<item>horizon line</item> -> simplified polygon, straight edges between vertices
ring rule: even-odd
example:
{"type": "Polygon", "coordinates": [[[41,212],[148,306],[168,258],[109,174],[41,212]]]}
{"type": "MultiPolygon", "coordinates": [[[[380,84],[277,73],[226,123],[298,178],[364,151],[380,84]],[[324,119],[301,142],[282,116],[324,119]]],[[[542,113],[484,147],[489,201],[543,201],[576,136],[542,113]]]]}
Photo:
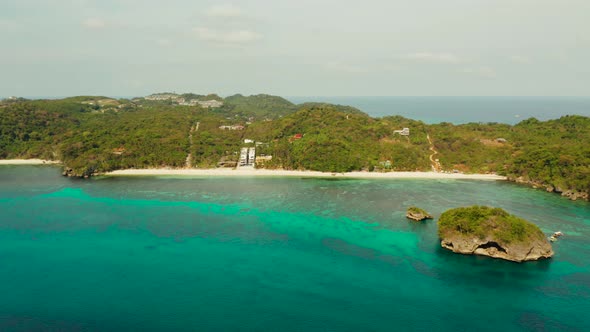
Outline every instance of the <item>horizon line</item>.
{"type": "MultiPolygon", "coordinates": [[[[234,94],[220,95],[223,99],[235,95],[252,96],[259,95],[267,95],[285,98],[590,98],[590,95],[533,95],[284,95],[265,93],[255,93],[251,94],[235,93],[234,94]]],[[[47,96],[39,95],[31,95],[19,96],[15,95],[9,96],[0,96],[0,100],[13,97],[29,99],[60,99],[85,96],[92,97],[105,97],[121,99],[141,98],[152,94],[163,93],[172,93],[179,94],[194,93],[192,92],[186,92],[182,93],[172,92],[154,92],[143,96],[131,95],[124,95],[110,96],[107,94],[86,94],[64,95],[51,95],[47,96]]]]}

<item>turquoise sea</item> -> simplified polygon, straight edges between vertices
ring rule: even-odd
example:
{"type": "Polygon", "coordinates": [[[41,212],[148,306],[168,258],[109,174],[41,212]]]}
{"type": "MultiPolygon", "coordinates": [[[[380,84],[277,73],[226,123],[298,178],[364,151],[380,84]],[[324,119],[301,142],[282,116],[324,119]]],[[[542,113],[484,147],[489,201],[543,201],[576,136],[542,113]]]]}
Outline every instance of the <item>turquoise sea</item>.
{"type": "Polygon", "coordinates": [[[288,99],[297,104],[305,102],[325,102],[337,104],[354,106],[373,117],[380,117],[392,115],[399,115],[412,119],[419,120],[430,124],[444,122],[459,124],[471,122],[493,122],[515,124],[525,119],[534,117],[540,120],[555,119],[565,115],[581,115],[590,117],[590,97],[542,97],[478,96],[468,97],[464,96],[428,97],[423,96],[413,97],[396,96],[370,97],[349,96],[345,97],[289,97],[288,99]]]}
{"type": "Polygon", "coordinates": [[[199,178],[161,177],[70,179],[59,176],[60,168],[45,166],[0,166],[0,331],[454,331],[590,331],[590,203],[569,201],[559,196],[509,183],[459,180],[372,180],[273,178],[199,178]],[[554,244],[555,256],[549,260],[519,264],[482,257],[456,255],[440,248],[436,233],[436,220],[417,223],[404,219],[405,208],[414,204],[427,209],[437,217],[448,208],[476,204],[497,206],[537,223],[547,234],[561,229],[566,235],[554,244]]]}

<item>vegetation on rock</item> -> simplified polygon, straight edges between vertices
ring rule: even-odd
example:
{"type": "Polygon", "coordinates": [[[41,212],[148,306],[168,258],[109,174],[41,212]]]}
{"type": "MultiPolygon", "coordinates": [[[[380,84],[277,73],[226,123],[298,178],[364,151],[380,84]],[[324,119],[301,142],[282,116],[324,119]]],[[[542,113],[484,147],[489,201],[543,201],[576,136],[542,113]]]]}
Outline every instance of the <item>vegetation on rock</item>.
{"type": "Polygon", "coordinates": [[[550,244],[540,229],[535,225],[525,220],[510,214],[501,209],[482,206],[474,206],[452,209],[442,213],[438,223],[438,233],[441,240],[441,246],[456,253],[481,255],[519,262],[548,258],[553,256],[553,251],[550,244]]]}
{"type": "Polygon", "coordinates": [[[420,208],[413,206],[412,206],[408,208],[406,213],[406,217],[413,220],[420,221],[426,219],[432,219],[432,216],[426,211],[420,208]]]}
{"type": "Polygon", "coordinates": [[[438,224],[438,233],[440,238],[444,238],[454,234],[467,237],[476,237],[482,240],[490,238],[501,244],[507,244],[532,240],[545,239],[543,232],[535,225],[519,217],[512,215],[500,208],[494,208],[483,206],[473,206],[452,209],[443,213],[439,219],[438,224]]]}

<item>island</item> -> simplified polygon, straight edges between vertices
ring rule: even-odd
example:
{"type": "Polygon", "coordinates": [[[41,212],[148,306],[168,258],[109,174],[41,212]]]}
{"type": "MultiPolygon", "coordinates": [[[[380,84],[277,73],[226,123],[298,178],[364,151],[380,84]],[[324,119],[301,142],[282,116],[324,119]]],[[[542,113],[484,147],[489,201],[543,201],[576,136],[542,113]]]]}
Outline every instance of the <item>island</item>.
{"type": "Polygon", "coordinates": [[[510,214],[503,209],[483,206],[472,206],[452,209],[444,212],[438,222],[438,233],[441,240],[441,246],[456,253],[481,255],[516,262],[533,261],[553,257],[553,249],[544,234],[537,226],[521,218],[510,214]]]}
{"type": "Polygon", "coordinates": [[[420,208],[414,206],[410,206],[412,207],[409,207],[406,213],[406,217],[409,219],[416,221],[421,221],[427,219],[432,219],[432,216],[426,211],[420,208]]]}
{"type": "Polygon", "coordinates": [[[60,99],[37,99],[11,98],[0,100],[0,160],[36,159],[62,162],[64,176],[89,177],[122,170],[152,170],[199,171],[224,169],[249,170],[253,169],[299,171],[315,171],[334,174],[367,173],[433,172],[439,174],[494,175],[575,200],[589,200],[590,194],[590,117],[572,115],[546,121],[529,118],[515,125],[496,123],[453,124],[446,122],[431,124],[398,116],[372,117],[358,109],[350,106],[321,103],[294,103],[282,97],[262,94],[249,96],[237,95],[222,97],[216,94],[175,93],[163,92],[135,98],[113,98],[106,96],[79,96],[60,99]]]}

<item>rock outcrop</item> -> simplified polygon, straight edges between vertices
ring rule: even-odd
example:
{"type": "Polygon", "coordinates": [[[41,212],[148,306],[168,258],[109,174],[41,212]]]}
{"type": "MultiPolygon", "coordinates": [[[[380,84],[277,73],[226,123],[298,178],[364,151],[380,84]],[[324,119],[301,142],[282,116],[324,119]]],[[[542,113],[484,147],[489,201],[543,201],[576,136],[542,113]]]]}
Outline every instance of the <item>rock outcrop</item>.
{"type": "Polygon", "coordinates": [[[520,218],[509,214],[503,209],[475,206],[473,207],[454,209],[444,212],[439,221],[439,236],[441,240],[441,246],[456,253],[482,255],[517,262],[522,262],[553,257],[553,249],[545,236],[537,226],[520,218]]]}
{"type": "Polygon", "coordinates": [[[558,186],[555,186],[537,181],[530,180],[522,176],[518,177],[510,177],[509,175],[508,180],[521,184],[524,184],[530,186],[535,189],[543,189],[551,193],[555,193],[574,201],[579,199],[589,201],[590,199],[590,192],[584,191],[577,191],[570,189],[564,189],[558,186]]]}
{"type": "Polygon", "coordinates": [[[86,167],[81,170],[76,170],[70,167],[64,166],[63,170],[62,175],[67,177],[82,178],[88,179],[89,177],[100,175],[100,173],[96,171],[96,167],[86,167]]]}
{"type": "Polygon", "coordinates": [[[406,217],[409,219],[417,221],[421,221],[427,219],[432,219],[432,217],[429,213],[422,209],[415,207],[409,207],[406,213],[406,217]]]}
{"type": "Polygon", "coordinates": [[[489,238],[481,239],[476,237],[454,236],[450,236],[441,240],[441,246],[456,253],[465,254],[471,254],[487,256],[517,262],[521,262],[549,258],[553,256],[553,252],[550,244],[545,240],[537,240],[532,242],[515,244],[501,244],[489,238]]]}

